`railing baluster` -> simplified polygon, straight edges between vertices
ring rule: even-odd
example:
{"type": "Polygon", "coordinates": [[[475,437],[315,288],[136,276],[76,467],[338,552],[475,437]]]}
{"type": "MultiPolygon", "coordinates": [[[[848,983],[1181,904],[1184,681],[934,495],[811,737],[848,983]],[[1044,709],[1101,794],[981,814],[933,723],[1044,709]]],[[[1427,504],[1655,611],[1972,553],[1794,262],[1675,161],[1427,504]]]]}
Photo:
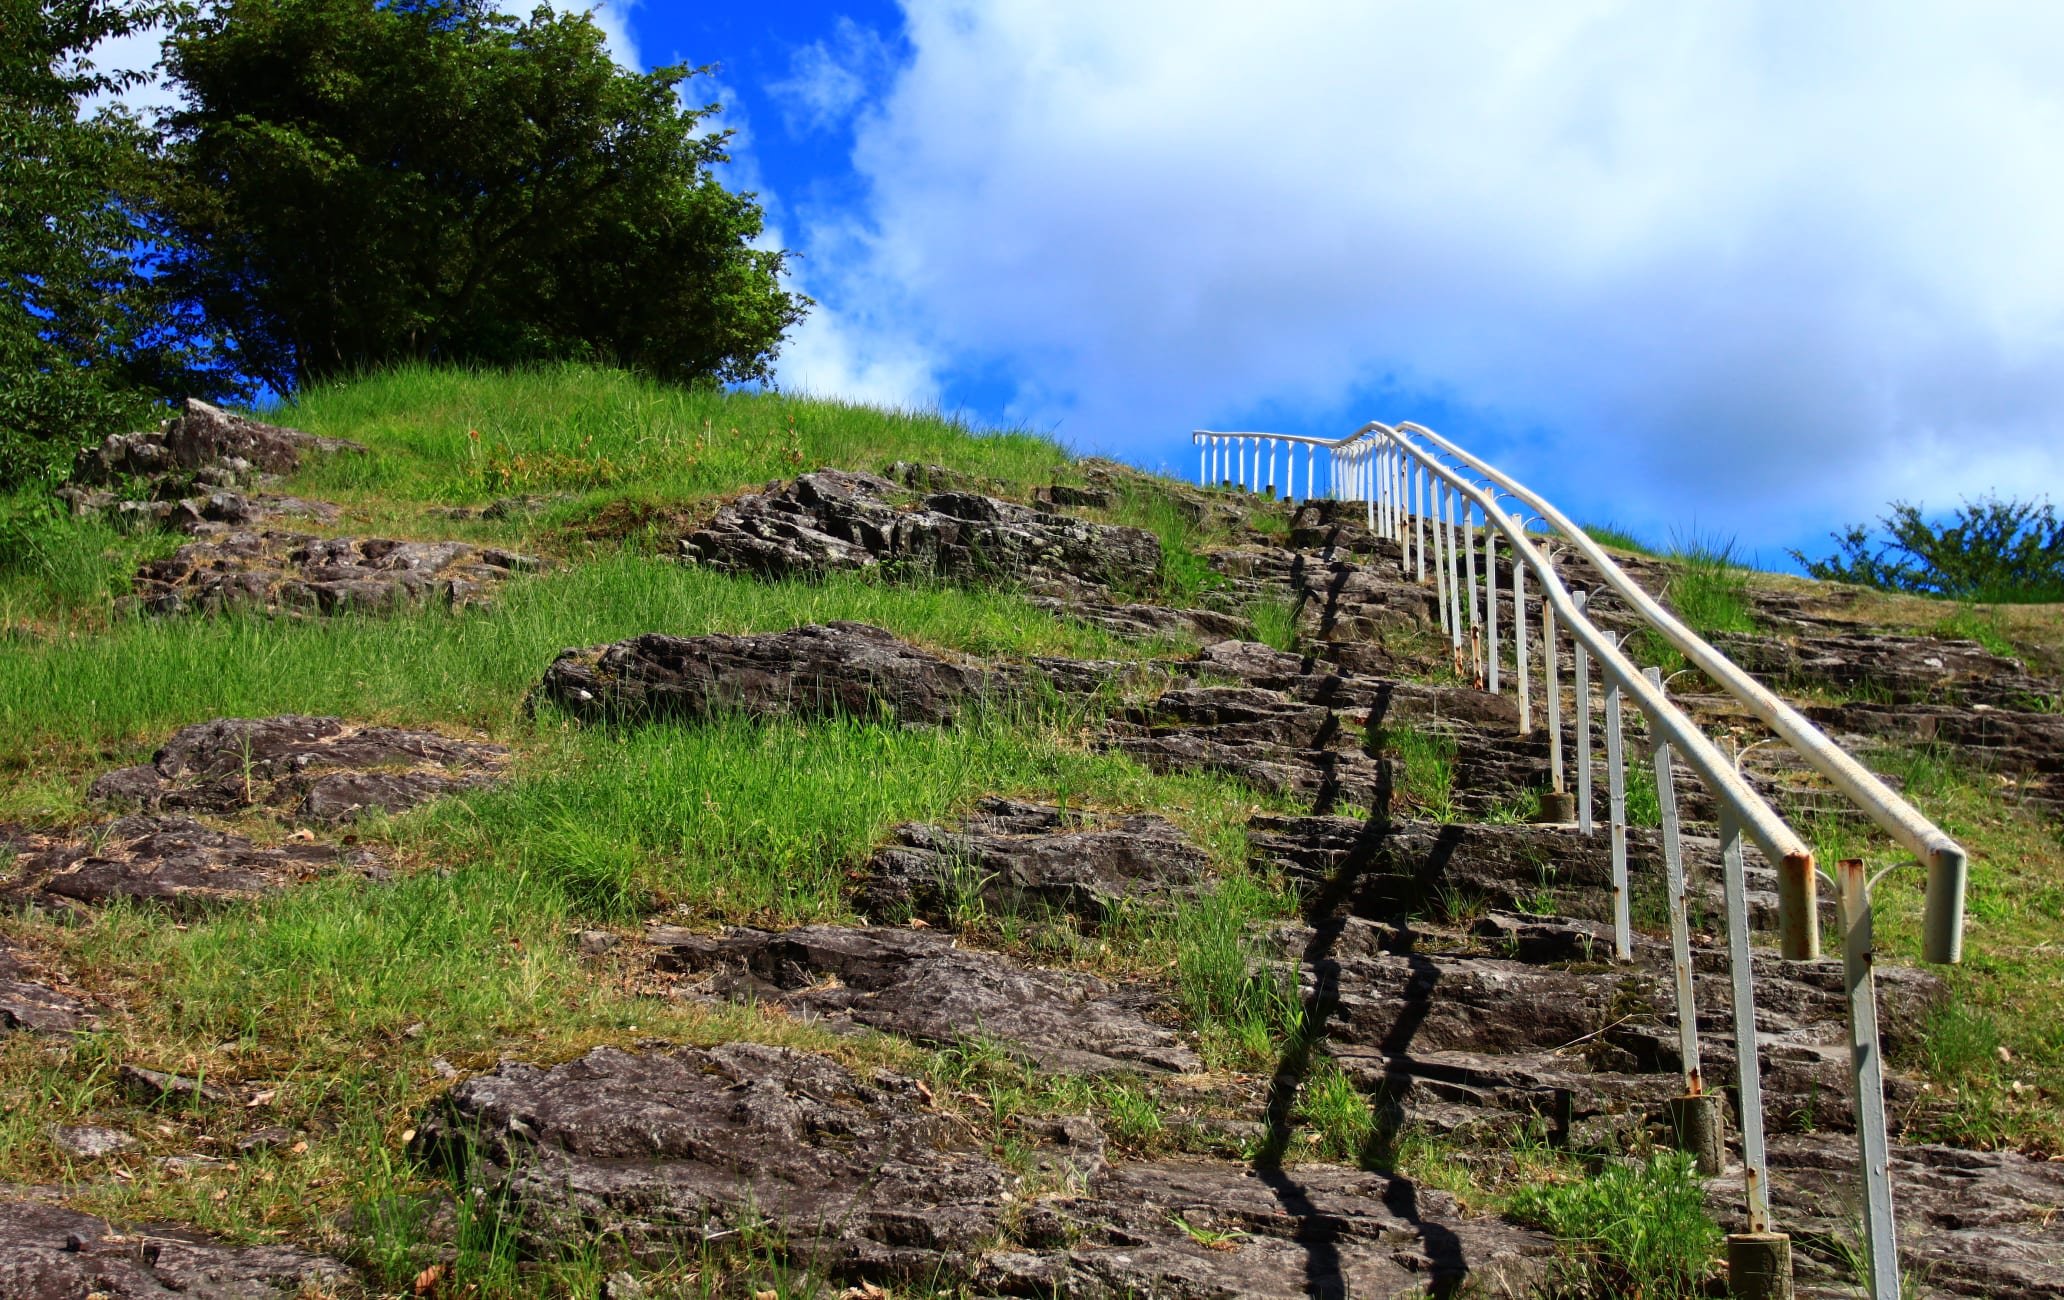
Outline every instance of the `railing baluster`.
{"type": "MultiPolygon", "coordinates": [[[[1531,733],[1530,687],[1525,602],[1525,565],[1515,553],[1513,569],[1515,665],[1518,677],[1519,721],[1519,734],[1524,735],[1531,733]]],[[[1514,550],[1531,544],[1522,537],[1510,543],[1514,550]]]]}
{"type": "Polygon", "coordinates": [[[1472,682],[1480,687],[1484,679],[1483,649],[1477,550],[1471,535],[1474,506],[1464,500],[1462,511],[1461,544],[1465,560],[1471,654],[1472,682]]]}
{"type": "MultiPolygon", "coordinates": [[[[1593,771],[1590,726],[1590,658],[1580,639],[1574,642],[1574,708],[1577,757],[1577,807],[1579,832],[1587,836],[1595,832],[1593,801],[1593,771]]],[[[1573,593],[1572,599],[1588,619],[1588,598],[1586,592],[1573,593]]]]}
{"type": "Polygon", "coordinates": [[[1720,813],[1720,823],[1731,984],[1748,1225],[1750,1235],[1769,1232],[1768,1170],[1764,1138],[1759,1054],[1754,1006],[1752,952],[1750,947],[1741,825],[1737,814],[1723,802],[1720,813]]]}
{"type": "Polygon", "coordinates": [[[1442,552],[1442,532],[1440,516],[1440,501],[1443,485],[1429,477],[1428,486],[1429,505],[1432,513],[1430,526],[1433,542],[1433,563],[1435,591],[1441,628],[1445,632],[1450,630],[1448,591],[1442,552]]]}
{"type": "Polygon", "coordinates": [[[1852,1067],[1859,1115],[1857,1127],[1865,1196],[1864,1271],[1874,1297],[1898,1297],[1901,1285],[1891,1187],[1878,1022],[1873,973],[1873,925],[1869,885],[1862,860],[1844,860],[1837,862],[1837,889],[1844,936],[1844,959],[1852,1067]]]}
{"type": "Polygon", "coordinates": [[[1457,675],[1461,675],[1463,659],[1464,627],[1460,581],[1460,566],[1457,555],[1458,538],[1457,519],[1461,495],[1443,484],[1445,522],[1443,526],[1446,542],[1447,571],[1451,629],[1451,639],[1457,675]]]}
{"type": "MultiPolygon", "coordinates": [[[[1654,769],[1660,813],[1662,846],[1665,866],[1681,1056],[1686,1096],[1696,1096],[1704,1093],[1689,935],[1688,886],[1682,857],[1681,836],[1670,744],[1658,739],[1654,749],[1654,769]]],[[[1660,668],[1648,667],[1643,674],[1660,691],[1665,684],[1660,668]]]]}
{"type": "Polygon", "coordinates": [[[1610,683],[1605,696],[1605,737],[1611,846],[1611,886],[1613,895],[1615,945],[1616,958],[1623,961],[1631,960],[1631,914],[1627,857],[1626,785],[1622,723],[1622,692],[1618,683],[1610,683]]]}
{"type": "Polygon", "coordinates": [[[1484,534],[1487,597],[1486,602],[1488,689],[1494,695],[1500,693],[1501,659],[1498,630],[1498,602],[1496,550],[1496,532],[1490,527],[1488,517],[1484,534]]]}
{"type": "Polygon", "coordinates": [[[1565,793],[1567,788],[1564,768],[1556,616],[1552,604],[1544,599],[1542,608],[1543,712],[1549,731],[1551,789],[1558,794],[1565,793]]]}

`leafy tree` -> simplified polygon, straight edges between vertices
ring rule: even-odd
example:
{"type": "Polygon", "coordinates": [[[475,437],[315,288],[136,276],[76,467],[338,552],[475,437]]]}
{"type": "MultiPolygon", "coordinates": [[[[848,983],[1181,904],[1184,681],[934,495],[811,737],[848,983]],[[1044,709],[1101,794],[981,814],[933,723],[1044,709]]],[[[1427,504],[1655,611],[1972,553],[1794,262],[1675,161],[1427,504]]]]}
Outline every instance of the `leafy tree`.
{"type": "Polygon", "coordinates": [[[1952,598],[2002,602],[2064,601],[2064,525],[2050,503],[1990,498],[1963,504],[1945,525],[1930,524],[1915,506],[1897,502],[1879,522],[1886,540],[1877,542],[1869,525],[1855,525],[1832,535],[1838,552],[1823,560],[1812,560],[1798,550],[1790,552],[1814,578],[1855,583],[1883,590],[1952,598]]]}
{"type": "Polygon", "coordinates": [[[140,215],[159,179],[146,127],[120,108],[81,115],[86,98],[133,84],[134,75],[98,73],[85,56],[98,41],[158,22],[163,6],[138,0],[0,0],[0,487],[60,474],[78,445],[141,420],[154,402],[186,395],[219,397],[240,395],[223,354],[156,273],[161,256],[140,215]]]}
{"type": "Polygon", "coordinates": [[[809,303],[779,286],[786,254],[753,247],[763,224],[754,196],[726,191],[712,175],[727,137],[698,128],[714,107],[684,108],[675,88],[704,69],[676,66],[637,76],[613,65],[591,20],[539,8],[525,21],[497,14],[481,0],[227,0],[184,16],[167,44],[167,66],[185,98],[167,119],[179,181],[162,213],[180,240],[177,280],[235,338],[253,371],[281,389],[406,358],[495,364],[579,357],[618,362],[670,380],[764,379],[783,334],[809,303]]]}

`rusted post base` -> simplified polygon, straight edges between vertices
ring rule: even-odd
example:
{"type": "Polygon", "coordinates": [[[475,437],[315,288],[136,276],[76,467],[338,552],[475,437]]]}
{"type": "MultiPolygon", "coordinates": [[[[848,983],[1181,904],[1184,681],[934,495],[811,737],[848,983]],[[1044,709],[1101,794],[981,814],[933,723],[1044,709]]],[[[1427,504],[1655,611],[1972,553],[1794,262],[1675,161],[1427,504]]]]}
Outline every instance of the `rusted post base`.
{"type": "Polygon", "coordinates": [[[1729,1295],[1736,1300],[1793,1300],[1794,1293],[1790,1238],[1786,1233],[1764,1232],[1731,1234],[1726,1242],[1729,1277],[1729,1295]]]}
{"type": "Polygon", "coordinates": [[[1543,824],[1559,824],[1575,821],[1576,809],[1574,797],[1566,791],[1541,791],[1539,797],[1539,810],[1534,820],[1543,824]]]}
{"type": "Polygon", "coordinates": [[[1720,1094],[1695,1094],[1666,1100],[1666,1114],[1678,1149],[1694,1155],[1698,1174],[1705,1177],[1716,1177],[1724,1171],[1724,1125],[1720,1094]]]}

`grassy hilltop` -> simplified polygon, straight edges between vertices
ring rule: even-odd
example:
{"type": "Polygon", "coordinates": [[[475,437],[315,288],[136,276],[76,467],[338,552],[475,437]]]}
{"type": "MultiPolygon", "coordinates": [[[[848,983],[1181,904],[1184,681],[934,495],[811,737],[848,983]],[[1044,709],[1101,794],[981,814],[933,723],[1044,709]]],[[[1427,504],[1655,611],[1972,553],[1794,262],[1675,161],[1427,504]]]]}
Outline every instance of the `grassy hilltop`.
{"type": "MultiPolygon", "coordinates": [[[[67,1186],[72,1205],[110,1217],[179,1221],[239,1240],[293,1239],[348,1253],[378,1286],[406,1294],[421,1265],[414,1209],[442,1176],[405,1155],[405,1139],[450,1072],[488,1069],[506,1055],[555,1063],[599,1043],[773,1041],[896,1066],[925,1079],[1004,1148],[1012,1113],[1095,1111],[1124,1151],[1167,1150],[1184,1096],[1129,1080],[1041,1076],[976,1047],[925,1052],[885,1037],[840,1038],[770,1013],[658,998],[629,959],[582,957],[569,937],[585,928],[852,921],[847,872],[896,822],[949,820],[986,793],[1165,814],[1208,850],[1217,884],[1190,902],[1060,944],[971,912],[964,931],[985,945],[1097,972],[1162,974],[1214,1073],[1263,1082],[1295,1017],[1280,981],[1252,978],[1254,924],[1295,912],[1289,889],[1248,865],[1247,819],[1287,805],[1227,776],[1162,775],[1088,744],[1084,706],[1026,706],[927,731],[867,722],[580,727],[525,698],[557,651],[636,635],[762,632],[842,618],[874,623],[921,645],[979,655],[1149,659],[1195,646],[1127,641],[1034,607],[1008,588],[891,584],[853,576],[782,584],[728,577],[673,560],[673,541],[722,498],[820,465],[879,471],[897,460],[946,466],[1020,501],[1041,485],[1083,482],[1083,467],[1051,439],[835,401],[666,387],[614,371],[570,367],[503,374],[407,369],[320,389],[264,418],[372,448],[311,465],[283,490],[343,507],[335,533],[489,542],[552,560],[545,573],[512,582],[489,609],[297,618],[132,616],[117,607],[134,567],[185,539],[42,514],[21,496],[0,538],[0,823],[86,825],[86,783],[106,769],[144,762],[173,729],[212,718],[319,713],[495,740],[515,750],[508,783],[351,827],[393,873],[382,883],[342,875],[172,923],[143,909],[0,912],[0,936],[55,957],[109,1014],[101,1032],[68,1041],[19,1033],[0,1038],[0,1183],[67,1186]],[[273,1080],[262,1114],[306,1143],[238,1159],[228,1145],[250,1118],[203,1106],[145,1109],[118,1090],[115,1067],[137,1061],[191,1076],[273,1080]],[[50,1124],[94,1121],[127,1127],[145,1143],[118,1178],[67,1162],[44,1137],[50,1124]],[[144,1157],[201,1152],[227,1157],[219,1165],[161,1166],[144,1157]]],[[[1909,796],[1975,850],[1970,957],[1916,1067],[1950,1104],[1898,1117],[1912,1135],[2063,1155],[2064,835],[1996,777],[1929,750],[1888,747],[1871,760],[1903,777],[1909,796]]],[[[1400,1168],[1483,1209],[1515,1208],[1560,1229],[1601,1197],[1643,1196],[1683,1218],[1684,1249],[1709,1249],[1680,1185],[1652,1187],[1619,1171],[1602,1194],[1584,1160],[1534,1144],[1489,1161],[1425,1140],[1394,1153],[1400,1168]]],[[[608,1266],[579,1249],[541,1273],[521,1270],[490,1218],[463,1206],[453,1275],[492,1295],[594,1294],[608,1266]]],[[[1219,540],[1141,476],[1094,518],[1152,528],[1166,548],[1156,599],[1181,605],[1214,580],[1199,555],[1219,540]]],[[[2009,616],[1890,597],[1868,607],[1881,625],[1974,633],[2044,666],[2064,641],[2064,614],[2031,606],[2009,616]]],[[[1299,1100],[1310,1156],[1353,1160],[1371,1124],[1367,1104],[1342,1078],[1316,1073],[1299,1100]]],[[[799,1293],[800,1280],[749,1252],[683,1264],[672,1276],[691,1294],[799,1293]]],[[[1680,559],[1684,587],[1733,620],[1729,592],[1813,585],[1714,563],[1680,559]]],[[[1911,872],[1887,878],[1879,934],[1888,951],[1917,951],[1918,880],[1911,872]]],[[[1896,860],[1886,844],[1834,820],[1816,828],[1824,855],[1896,860]]],[[[225,823],[263,844],[284,842],[290,829],[260,812],[225,823]]],[[[1249,610],[1266,637],[1288,643],[1286,614],[1249,610]]]]}

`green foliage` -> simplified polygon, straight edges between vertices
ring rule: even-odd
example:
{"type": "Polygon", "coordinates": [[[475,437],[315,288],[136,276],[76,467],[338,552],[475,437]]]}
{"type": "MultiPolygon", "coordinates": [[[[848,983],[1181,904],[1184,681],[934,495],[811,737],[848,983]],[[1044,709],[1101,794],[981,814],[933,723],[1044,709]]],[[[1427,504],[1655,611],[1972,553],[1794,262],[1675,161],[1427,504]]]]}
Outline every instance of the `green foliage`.
{"type": "Polygon", "coordinates": [[[2026,603],[2064,600],[2064,526],[2051,503],[1992,497],[1961,504],[1945,524],[1930,524],[1917,506],[1897,501],[1877,523],[1885,537],[1878,541],[1871,526],[1858,524],[1831,535],[1837,553],[1817,561],[1796,550],[1789,552],[1816,579],[1854,583],[1882,590],[1991,603],[2026,603]]]}
{"type": "Polygon", "coordinates": [[[1582,1294],[1637,1296],[1650,1300],[1703,1296],[1723,1235],[1704,1210],[1703,1189],[1690,1156],[1676,1151],[1653,1155],[1644,1162],[1612,1163],[1587,1179],[1540,1182],[1515,1190],[1506,1207],[1513,1217],[1556,1234],[1572,1252],[1565,1283],[1582,1294]]]}
{"type": "Polygon", "coordinates": [[[167,120],[176,181],[159,209],[162,227],[180,237],[171,279],[239,340],[247,368],[281,390],[407,358],[505,363],[545,358],[603,358],[679,381],[766,379],[775,347],[808,303],[778,285],[786,254],[751,247],[763,228],[758,203],[714,180],[726,137],[700,128],[714,107],[684,108],[676,88],[702,71],[681,64],[638,76],[615,67],[591,18],[540,8],[519,21],[474,0],[233,0],[184,12],[165,48],[185,101],[167,120]]]}
{"type": "Polygon", "coordinates": [[[0,487],[61,477],[78,446],[142,421],[153,404],[181,396],[241,396],[218,347],[158,274],[162,249],[152,241],[142,213],[163,182],[148,129],[116,108],[82,117],[79,105],[91,94],[123,88],[135,78],[97,73],[86,56],[99,41],[151,26],[167,8],[150,0],[0,0],[0,487]]]}

